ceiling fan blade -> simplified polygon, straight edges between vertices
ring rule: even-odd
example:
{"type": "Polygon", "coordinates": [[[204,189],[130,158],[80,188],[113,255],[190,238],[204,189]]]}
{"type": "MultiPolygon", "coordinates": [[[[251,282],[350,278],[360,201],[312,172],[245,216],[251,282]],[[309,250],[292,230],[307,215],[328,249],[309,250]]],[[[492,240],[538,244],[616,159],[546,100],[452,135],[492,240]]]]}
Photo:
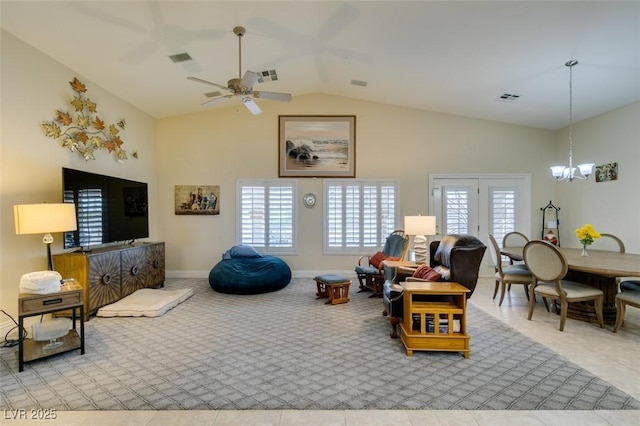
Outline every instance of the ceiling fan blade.
{"type": "Polygon", "coordinates": [[[256,82],[257,82],[260,77],[257,73],[250,71],[246,71],[244,75],[241,80],[241,85],[249,89],[251,89],[256,82]]]}
{"type": "Polygon", "coordinates": [[[213,98],[202,103],[201,105],[204,106],[211,105],[220,101],[234,97],[236,95],[224,95],[226,96],[221,96],[213,98]]]}
{"type": "Polygon", "coordinates": [[[247,96],[242,96],[241,100],[245,106],[253,115],[257,115],[261,113],[262,111],[259,107],[251,98],[247,96]]]}
{"type": "Polygon", "coordinates": [[[257,98],[289,102],[292,100],[292,95],[287,93],[270,92],[262,91],[254,91],[253,96],[257,98]]]}
{"type": "Polygon", "coordinates": [[[224,86],[205,80],[196,77],[192,77],[190,76],[186,78],[192,81],[198,82],[210,85],[223,89],[227,91],[231,91],[228,87],[224,86]]]}

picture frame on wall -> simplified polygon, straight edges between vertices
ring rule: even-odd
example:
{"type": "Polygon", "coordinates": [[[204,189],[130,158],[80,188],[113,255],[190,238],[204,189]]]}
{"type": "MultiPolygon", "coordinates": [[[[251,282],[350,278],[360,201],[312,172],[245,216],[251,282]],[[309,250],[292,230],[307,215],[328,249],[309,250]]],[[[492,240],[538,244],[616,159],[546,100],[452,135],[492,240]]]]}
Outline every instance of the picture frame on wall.
{"type": "Polygon", "coordinates": [[[279,120],[279,138],[278,147],[279,169],[279,177],[320,177],[324,178],[339,177],[356,177],[356,115],[339,115],[331,116],[327,115],[313,116],[304,115],[288,116],[280,115],[279,120]]]}
{"type": "Polygon", "coordinates": [[[603,182],[614,181],[618,179],[618,163],[617,162],[611,163],[596,166],[596,171],[595,175],[597,183],[603,182]]]}
{"type": "Polygon", "coordinates": [[[220,185],[175,185],[175,215],[220,215],[220,185]]]}

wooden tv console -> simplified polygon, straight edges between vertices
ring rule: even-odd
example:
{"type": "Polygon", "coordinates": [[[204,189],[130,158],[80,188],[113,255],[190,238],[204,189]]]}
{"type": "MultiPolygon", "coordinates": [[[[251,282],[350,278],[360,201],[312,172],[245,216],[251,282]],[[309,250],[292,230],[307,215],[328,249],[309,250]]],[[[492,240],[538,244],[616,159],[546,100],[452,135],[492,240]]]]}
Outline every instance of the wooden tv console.
{"type": "Polygon", "coordinates": [[[141,288],[152,288],[164,285],[165,275],[165,246],[163,241],[152,243],[137,243],[99,248],[86,252],[76,252],[54,255],[54,269],[60,273],[64,279],[75,279],[83,288],[84,314],[86,320],[101,307],[115,302],[141,288]]]}

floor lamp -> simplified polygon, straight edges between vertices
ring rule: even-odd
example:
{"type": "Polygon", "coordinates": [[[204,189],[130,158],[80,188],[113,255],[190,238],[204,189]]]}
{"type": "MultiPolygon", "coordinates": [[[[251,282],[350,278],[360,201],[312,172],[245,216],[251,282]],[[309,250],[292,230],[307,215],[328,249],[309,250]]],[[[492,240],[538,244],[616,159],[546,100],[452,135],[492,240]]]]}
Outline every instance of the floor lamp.
{"type": "Polygon", "coordinates": [[[414,243],[415,261],[418,263],[427,263],[428,258],[427,237],[436,234],[436,216],[404,216],[404,230],[405,234],[414,236],[414,243]]]}
{"type": "Polygon", "coordinates": [[[48,269],[53,271],[53,260],[51,252],[51,244],[53,240],[51,233],[60,232],[72,231],[77,229],[75,207],[72,203],[45,203],[39,204],[14,205],[14,211],[15,229],[17,235],[30,234],[45,234],[43,240],[46,245],[48,264],[48,269]]]}

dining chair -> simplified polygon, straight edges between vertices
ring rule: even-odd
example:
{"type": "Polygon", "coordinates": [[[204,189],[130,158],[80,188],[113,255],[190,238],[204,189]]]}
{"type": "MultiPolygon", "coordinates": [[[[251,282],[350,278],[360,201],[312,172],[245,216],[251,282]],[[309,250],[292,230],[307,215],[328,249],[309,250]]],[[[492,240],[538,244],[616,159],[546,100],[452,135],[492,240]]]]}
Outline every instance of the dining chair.
{"type": "Polygon", "coordinates": [[[636,291],[640,292],[640,278],[627,277],[623,277],[620,283],[620,290],[621,292],[632,291],[636,291]]]}
{"type": "MultiPolygon", "coordinates": [[[[512,231],[505,234],[502,241],[502,247],[523,247],[528,241],[529,243],[529,238],[524,234],[520,232],[516,231],[512,231]]],[[[522,263],[518,261],[514,261],[514,258],[509,258],[510,265],[517,265],[522,263]]]]}
{"type": "MultiPolygon", "coordinates": [[[[626,250],[623,242],[619,237],[606,233],[601,233],[601,238],[595,241],[595,248],[601,250],[619,251],[621,253],[625,253],[626,250]]],[[[636,291],[640,290],[640,277],[617,277],[616,280],[619,285],[620,291],[636,291]]]]}
{"type": "Polygon", "coordinates": [[[533,284],[534,278],[526,265],[510,265],[503,268],[499,247],[493,235],[489,234],[488,237],[489,241],[488,246],[492,262],[494,266],[495,274],[495,286],[493,296],[493,300],[496,297],[498,289],[501,283],[501,294],[498,306],[502,305],[507,287],[510,291],[511,284],[523,284],[526,296],[529,298],[529,284],[533,284]]]}
{"type": "Polygon", "coordinates": [[[626,311],[626,306],[629,305],[640,309],[640,291],[624,291],[617,294],[615,299],[616,303],[616,322],[613,331],[615,334],[623,324],[626,311]]]}
{"type": "Polygon", "coordinates": [[[523,247],[528,241],[529,243],[529,238],[524,234],[515,230],[504,235],[502,243],[503,247],[511,246],[512,247],[523,247]]]}
{"type": "Polygon", "coordinates": [[[600,236],[601,236],[594,244],[594,249],[603,250],[613,251],[617,251],[621,253],[625,253],[625,246],[622,240],[618,237],[614,235],[606,233],[601,233],[600,236]]]}
{"type": "Polygon", "coordinates": [[[604,295],[602,291],[585,284],[563,280],[568,270],[568,264],[565,256],[557,247],[550,243],[542,240],[534,240],[529,242],[524,246],[523,255],[525,263],[537,281],[529,287],[530,294],[528,320],[532,318],[535,302],[535,296],[540,295],[543,299],[548,310],[546,299],[556,300],[560,301],[560,331],[564,330],[569,303],[582,302],[593,300],[598,323],[603,329],[603,307],[604,295]]]}

